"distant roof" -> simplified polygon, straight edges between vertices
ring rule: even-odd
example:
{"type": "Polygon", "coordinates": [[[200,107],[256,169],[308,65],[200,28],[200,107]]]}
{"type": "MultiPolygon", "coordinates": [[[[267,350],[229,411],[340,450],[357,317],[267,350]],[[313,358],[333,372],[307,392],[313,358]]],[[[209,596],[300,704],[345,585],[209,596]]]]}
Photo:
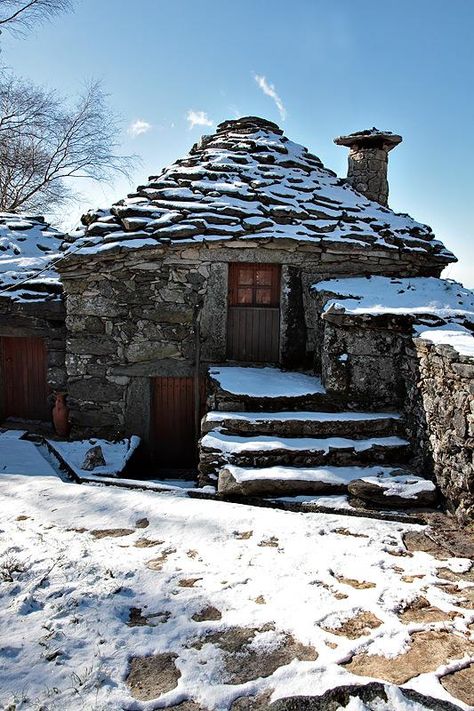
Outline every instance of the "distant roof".
{"type": "Polygon", "coordinates": [[[15,301],[39,301],[57,298],[61,290],[59,276],[52,264],[59,256],[60,246],[64,238],[63,234],[48,224],[43,217],[8,213],[0,213],[0,298],[9,298],[15,301]]]}
{"type": "Polygon", "coordinates": [[[353,253],[366,253],[373,249],[399,251],[441,266],[456,259],[435,237],[430,228],[417,222],[407,215],[401,215],[370,201],[325,167],[319,159],[302,146],[287,139],[275,123],[256,117],[245,117],[220,124],[214,134],[202,137],[187,156],[174,163],[126,198],[106,210],[91,211],[83,217],[84,233],[75,234],[74,252],[80,244],[79,255],[121,247],[128,249],[180,242],[202,243],[208,241],[239,239],[270,240],[285,238],[328,248],[334,243],[341,252],[343,243],[353,253]]]}

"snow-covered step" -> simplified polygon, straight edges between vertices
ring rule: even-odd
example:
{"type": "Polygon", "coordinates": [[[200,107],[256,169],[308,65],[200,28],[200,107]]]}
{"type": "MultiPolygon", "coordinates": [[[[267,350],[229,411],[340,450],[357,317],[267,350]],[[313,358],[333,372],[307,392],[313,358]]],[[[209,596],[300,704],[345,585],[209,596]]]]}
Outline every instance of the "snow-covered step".
{"type": "Polygon", "coordinates": [[[338,436],[356,438],[385,435],[400,435],[403,431],[403,421],[400,414],[387,412],[383,413],[359,412],[313,412],[303,411],[263,412],[231,412],[209,411],[203,419],[201,428],[203,435],[217,428],[227,434],[244,434],[248,435],[261,434],[279,435],[288,437],[303,436],[319,437],[324,436],[338,436]]]}
{"type": "Polygon", "coordinates": [[[424,478],[410,472],[398,470],[394,472],[386,472],[366,473],[361,477],[351,481],[348,486],[349,493],[353,500],[359,500],[365,505],[373,507],[390,508],[394,507],[407,508],[424,506],[429,507],[436,503],[437,495],[436,487],[433,481],[424,478]]]}
{"type": "Polygon", "coordinates": [[[341,409],[340,404],[333,398],[328,397],[319,377],[306,373],[291,371],[283,371],[277,367],[229,366],[214,366],[209,369],[210,400],[212,404],[212,409],[222,411],[241,411],[248,412],[257,411],[308,410],[312,411],[319,410],[335,411],[341,409]]]}
{"type": "Polygon", "coordinates": [[[307,467],[322,465],[333,465],[346,466],[377,463],[388,464],[405,462],[409,454],[409,441],[396,436],[356,439],[337,437],[309,438],[274,437],[265,435],[246,437],[226,434],[215,429],[202,437],[200,445],[200,472],[202,477],[217,474],[227,463],[245,467],[269,467],[277,465],[307,467]]]}
{"type": "Polygon", "coordinates": [[[383,477],[387,478],[401,471],[393,467],[369,466],[332,466],[310,467],[293,467],[277,466],[262,468],[242,467],[227,465],[219,471],[218,484],[218,493],[225,495],[252,496],[281,496],[319,494],[323,493],[332,494],[346,492],[350,483],[354,481],[366,478],[383,477]]]}

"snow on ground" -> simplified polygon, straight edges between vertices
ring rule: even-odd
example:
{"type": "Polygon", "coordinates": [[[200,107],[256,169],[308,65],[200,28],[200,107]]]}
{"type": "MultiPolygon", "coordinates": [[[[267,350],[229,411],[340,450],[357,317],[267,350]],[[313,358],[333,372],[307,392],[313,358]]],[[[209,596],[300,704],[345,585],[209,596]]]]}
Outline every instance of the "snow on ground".
{"type": "Polygon", "coordinates": [[[50,447],[58,453],[68,464],[77,476],[82,477],[88,474],[82,467],[86,454],[92,447],[99,446],[101,447],[105,462],[105,466],[96,466],[93,471],[93,476],[116,476],[123,471],[127,463],[139,445],[141,439],[135,435],[117,442],[111,442],[107,440],[94,438],[88,440],[70,441],[49,441],[50,447]]]}
{"type": "Polygon", "coordinates": [[[223,367],[210,367],[209,372],[210,376],[219,383],[221,388],[227,392],[255,397],[295,397],[322,393],[326,392],[318,377],[295,372],[286,372],[273,367],[249,367],[225,366],[223,367]]]}
{"type": "MultiPolygon", "coordinates": [[[[154,493],[88,484],[78,485],[50,477],[3,474],[0,478],[1,523],[0,554],[0,707],[15,703],[17,709],[77,710],[153,709],[192,698],[207,711],[227,710],[235,698],[273,689],[273,699],[290,695],[320,693],[338,684],[361,683],[364,679],[341,666],[356,652],[366,650],[394,657],[406,649],[410,631],[424,629],[455,630],[459,638],[467,636],[474,612],[460,606],[456,598],[435,584],[437,568],[465,571],[470,563],[461,559],[438,560],[423,552],[405,553],[400,535],[405,531],[420,531],[419,526],[323,514],[301,514],[191,498],[184,493],[154,493]],[[228,678],[228,654],[219,642],[219,635],[236,629],[257,630],[248,650],[263,666],[289,637],[316,650],[317,658],[286,661],[263,679],[257,671],[243,683],[228,678]],[[154,703],[133,700],[125,681],[132,656],[172,653],[180,673],[177,686],[154,703]],[[421,594],[440,609],[456,616],[443,622],[407,623],[396,612],[421,594]],[[355,640],[330,630],[363,610],[372,613],[382,623],[355,640]],[[192,618],[211,606],[221,614],[200,622],[192,618]],[[142,625],[129,626],[131,607],[141,611],[142,625]]],[[[450,698],[433,670],[406,684],[439,698],[450,698]]]]}
{"type": "Polygon", "coordinates": [[[7,474],[19,474],[27,476],[41,475],[47,477],[56,477],[56,471],[41,454],[38,448],[34,443],[19,439],[18,435],[24,434],[14,431],[0,434],[0,476],[7,474]]]}

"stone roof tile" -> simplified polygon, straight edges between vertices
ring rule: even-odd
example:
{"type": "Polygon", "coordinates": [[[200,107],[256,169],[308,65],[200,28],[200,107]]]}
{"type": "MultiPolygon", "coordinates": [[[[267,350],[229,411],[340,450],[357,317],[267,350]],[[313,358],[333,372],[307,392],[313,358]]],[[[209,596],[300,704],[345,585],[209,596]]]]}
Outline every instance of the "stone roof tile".
{"type": "Polygon", "coordinates": [[[247,117],[221,123],[214,134],[203,136],[186,157],[175,162],[108,210],[91,211],[83,217],[84,230],[74,241],[74,253],[81,244],[86,248],[83,253],[89,255],[107,248],[122,247],[131,248],[163,243],[216,241],[220,233],[222,240],[269,240],[285,238],[313,244],[318,249],[336,245],[336,249],[355,252],[376,249],[380,252],[397,250],[415,261],[418,255],[426,263],[437,267],[455,261],[455,257],[434,236],[430,227],[419,223],[407,215],[397,214],[359,194],[304,147],[289,140],[275,123],[256,117],[247,117]],[[143,242],[144,233],[151,238],[143,242]]]}

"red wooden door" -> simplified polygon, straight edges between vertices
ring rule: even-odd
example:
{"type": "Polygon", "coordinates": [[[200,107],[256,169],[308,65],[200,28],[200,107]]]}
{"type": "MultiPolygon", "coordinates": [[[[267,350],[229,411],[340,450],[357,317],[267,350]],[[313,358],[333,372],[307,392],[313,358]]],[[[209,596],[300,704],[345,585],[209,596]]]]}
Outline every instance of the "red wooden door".
{"type": "Polygon", "coordinates": [[[280,290],[281,272],[280,265],[264,264],[233,263],[229,265],[229,286],[227,340],[227,358],[238,361],[278,363],[279,359],[280,305],[280,290]]]}
{"type": "Polygon", "coordinates": [[[198,459],[197,442],[199,435],[197,421],[204,412],[205,406],[205,380],[200,381],[199,403],[196,403],[195,390],[195,379],[191,377],[155,377],[153,381],[152,404],[152,446],[156,463],[159,467],[167,469],[185,469],[194,468],[197,464],[198,459]],[[199,410],[196,414],[196,406],[199,410]]]}
{"type": "Polygon", "coordinates": [[[2,390],[2,413],[4,419],[11,417],[20,419],[50,421],[50,408],[47,401],[49,392],[47,380],[47,351],[44,339],[28,337],[1,337],[0,342],[0,350],[2,390]]]}

